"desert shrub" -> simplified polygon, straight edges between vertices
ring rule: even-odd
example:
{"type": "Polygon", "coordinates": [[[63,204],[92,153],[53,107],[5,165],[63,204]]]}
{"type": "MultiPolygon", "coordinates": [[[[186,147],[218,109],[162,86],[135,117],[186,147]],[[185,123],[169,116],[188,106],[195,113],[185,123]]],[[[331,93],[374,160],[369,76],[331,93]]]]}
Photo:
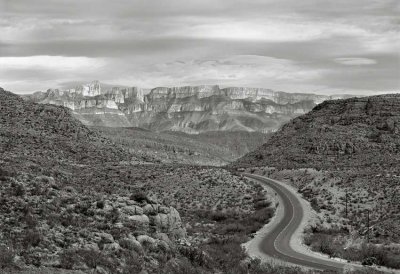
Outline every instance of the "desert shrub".
{"type": "Polygon", "coordinates": [[[29,248],[30,247],[34,247],[38,246],[42,239],[42,235],[38,231],[33,229],[30,229],[26,231],[25,236],[22,240],[22,244],[25,249],[29,248]]]}
{"type": "Polygon", "coordinates": [[[87,250],[88,249],[79,249],[81,250],[77,250],[77,254],[80,258],[82,262],[83,262],[90,268],[94,269],[98,266],[101,266],[107,268],[111,273],[115,273],[117,271],[115,271],[118,266],[118,262],[114,259],[112,257],[108,256],[103,253],[102,252],[91,249],[87,250]]]}
{"type": "Polygon", "coordinates": [[[137,191],[130,196],[130,199],[138,202],[146,202],[148,201],[148,197],[147,196],[142,190],[139,190],[137,191]]]}
{"type": "Polygon", "coordinates": [[[118,220],[120,216],[120,213],[117,207],[116,209],[115,207],[106,215],[108,215],[107,218],[108,219],[112,222],[110,223],[116,223],[118,220]]]}
{"type": "Polygon", "coordinates": [[[365,265],[370,266],[376,264],[377,264],[377,259],[374,257],[367,257],[363,259],[361,263],[363,264],[361,265],[365,265]]]}
{"type": "Polygon", "coordinates": [[[24,252],[22,255],[24,258],[26,264],[29,265],[34,265],[36,267],[40,267],[42,263],[40,254],[29,252],[24,252]]]}
{"type": "Polygon", "coordinates": [[[233,236],[220,239],[214,237],[210,239],[206,246],[204,246],[205,250],[210,257],[213,261],[213,266],[221,270],[225,273],[231,273],[230,271],[233,269],[239,268],[240,261],[244,259],[246,255],[243,249],[240,244],[245,241],[241,236],[233,236]]]}
{"type": "Polygon", "coordinates": [[[77,251],[78,256],[80,256],[85,263],[89,268],[96,268],[99,264],[100,266],[101,262],[106,258],[103,258],[102,254],[100,251],[90,250],[86,250],[82,249],[77,251]]]}
{"type": "Polygon", "coordinates": [[[50,213],[47,218],[47,223],[50,227],[54,227],[56,225],[60,222],[59,219],[59,215],[55,213],[50,213]]]}
{"type": "Polygon", "coordinates": [[[7,268],[5,267],[10,267],[14,265],[13,261],[15,256],[15,254],[14,250],[7,246],[0,246],[0,269],[7,268]]]}
{"type": "Polygon", "coordinates": [[[105,205],[105,204],[104,200],[100,200],[96,202],[96,207],[100,209],[103,209],[105,205]]]}
{"type": "Polygon", "coordinates": [[[130,241],[126,239],[122,239],[118,241],[121,247],[130,251],[134,253],[141,254],[143,253],[143,250],[141,246],[140,245],[136,245],[134,244],[130,241]]]}
{"type": "Polygon", "coordinates": [[[204,273],[201,268],[193,266],[189,260],[187,258],[183,257],[184,258],[178,258],[169,260],[166,264],[164,268],[162,273],[169,274],[200,274],[204,273]]]}
{"type": "Polygon", "coordinates": [[[23,219],[29,229],[33,229],[37,226],[38,222],[37,218],[32,214],[29,213],[25,215],[23,219]]]}
{"type": "Polygon", "coordinates": [[[78,258],[75,250],[71,250],[67,249],[68,250],[64,250],[60,255],[60,267],[64,269],[72,269],[75,263],[77,263],[78,258]]]}
{"type": "Polygon", "coordinates": [[[268,207],[271,205],[271,202],[267,200],[263,199],[265,200],[260,200],[255,203],[254,205],[255,209],[260,209],[268,207]]]}
{"type": "Polygon", "coordinates": [[[313,241],[313,237],[312,234],[305,234],[303,240],[304,244],[308,246],[310,246],[311,245],[313,241]]]}
{"type": "Polygon", "coordinates": [[[4,169],[0,167],[0,181],[6,181],[8,176],[9,176],[8,172],[4,169]]]}
{"type": "Polygon", "coordinates": [[[194,247],[179,246],[178,250],[180,254],[186,258],[193,265],[202,266],[206,266],[210,263],[209,262],[206,255],[205,254],[201,249],[194,247]]]}
{"type": "Polygon", "coordinates": [[[12,180],[11,187],[12,194],[15,196],[20,197],[24,195],[25,195],[26,191],[25,186],[21,183],[14,180],[12,180]]]}
{"type": "Polygon", "coordinates": [[[316,212],[320,212],[320,207],[318,203],[318,199],[316,198],[312,198],[310,202],[311,206],[316,212]]]}
{"type": "Polygon", "coordinates": [[[385,266],[387,267],[399,269],[400,267],[400,254],[396,254],[391,252],[387,250],[383,247],[378,247],[371,244],[365,244],[364,246],[363,244],[360,254],[361,258],[360,261],[365,265],[371,265],[373,264],[385,266]]]}
{"type": "Polygon", "coordinates": [[[239,272],[236,271],[236,273],[245,274],[249,273],[256,274],[293,274],[304,273],[301,269],[300,267],[294,267],[282,266],[278,264],[264,263],[262,262],[258,259],[252,259],[248,261],[247,260],[247,265],[239,272]]]}
{"type": "Polygon", "coordinates": [[[309,234],[304,238],[305,244],[310,245],[312,250],[326,254],[330,256],[334,256],[337,253],[334,246],[333,245],[333,236],[328,235],[323,233],[317,233],[313,234],[309,234]]]}
{"type": "Polygon", "coordinates": [[[230,234],[241,233],[246,231],[246,229],[242,224],[238,223],[230,223],[226,225],[225,225],[221,228],[219,228],[219,234],[225,235],[230,234]]]}
{"type": "Polygon", "coordinates": [[[249,217],[253,220],[253,221],[265,223],[271,218],[273,217],[274,213],[274,209],[272,208],[263,208],[255,211],[256,212],[249,217]]]}
{"type": "Polygon", "coordinates": [[[136,252],[128,252],[130,253],[124,255],[125,259],[125,265],[122,271],[122,274],[126,274],[139,273],[141,272],[144,264],[144,259],[141,255],[140,257],[136,252]]]}
{"type": "Polygon", "coordinates": [[[73,226],[77,226],[77,219],[73,214],[69,213],[64,213],[64,214],[60,216],[59,220],[61,224],[65,227],[73,226]]]}
{"type": "Polygon", "coordinates": [[[221,211],[212,211],[211,216],[211,220],[217,221],[218,222],[226,220],[228,217],[226,213],[221,211]]]}

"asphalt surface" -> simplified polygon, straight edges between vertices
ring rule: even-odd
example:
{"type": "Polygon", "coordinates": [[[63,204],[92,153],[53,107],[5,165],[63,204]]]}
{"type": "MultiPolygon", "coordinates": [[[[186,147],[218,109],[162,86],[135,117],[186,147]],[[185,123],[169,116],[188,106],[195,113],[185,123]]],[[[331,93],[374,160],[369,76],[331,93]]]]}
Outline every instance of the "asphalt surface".
{"type": "Polygon", "coordinates": [[[300,199],[284,186],[284,183],[278,183],[265,177],[246,173],[244,173],[244,176],[258,181],[267,185],[275,191],[280,196],[283,203],[284,215],[280,221],[260,243],[260,248],[262,252],[269,256],[298,265],[323,270],[328,270],[342,272],[346,264],[336,261],[314,257],[297,252],[290,247],[290,239],[300,225],[304,214],[300,199]]]}

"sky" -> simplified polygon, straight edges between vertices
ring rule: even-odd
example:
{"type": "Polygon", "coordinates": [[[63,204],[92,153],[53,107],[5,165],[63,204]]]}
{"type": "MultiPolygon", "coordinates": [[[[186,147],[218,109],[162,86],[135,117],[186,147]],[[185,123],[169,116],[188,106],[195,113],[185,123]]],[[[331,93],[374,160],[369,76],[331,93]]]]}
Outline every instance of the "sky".
{"type": "Polygon", "coordinates": [[[209,84],[218,84],[223,87],[230,86],[260,87],[289,92],[305,92],[323,94],[373,94],[400,91],[400,1],[394,0],[168,0],[0,0],[0,86],[15,93],[26,93],[53,88],[70,88],[79,83],[84,83],[96,80],[109,84],[150,88],[161,86],[175,86],[209,84]]]}

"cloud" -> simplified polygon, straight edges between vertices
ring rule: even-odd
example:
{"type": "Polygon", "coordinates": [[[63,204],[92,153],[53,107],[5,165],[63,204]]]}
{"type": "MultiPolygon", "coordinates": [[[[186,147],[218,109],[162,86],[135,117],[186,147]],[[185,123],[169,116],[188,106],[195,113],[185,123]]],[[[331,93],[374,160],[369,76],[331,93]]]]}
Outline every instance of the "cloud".
{"type": "Polygon", "coordinates": [[[340,64],[353,66],[354,65],[372,65],[377,63],[376,60],[365,58],[347,57],[349,58],[336,58],[334,61],[340,64]]]}
{"type": "Polygon", "coordinates": [[[31,56],[29,57],[0,57],[0,83],[2,83],[3,87],[14,91],[16,90],[20,92],[30,92],[38,90],[45,90],[56,85],[61,81],[78,79],[88,77],[92,78],[94,73],[100,72],[106,63],[102,60],[96,58],[80,57],[46,56],[31,56]]]}
{"type": "Polygon", "coordinates": [[[73,70],[75,71],[79,69],[84,70],[90,69],[95,66],[98,67],[104,65],[104,62],[100,60],[86,57],[74,57],[52,56],[47,56],[42,56],[18,57],[0,57],[1,69],[4,70],[19,68],[23,67],[27,69],[33,68],[35,69],[39,69],[60,70],[58,71],[73,70]]]}
{"type": "Polygon", "coordinates": [[[400,43],[399,18],[400,6],[397,0],[338,0],[332,1],[298,0],[194,0],[190,1],[176,0],[130,0],[87,0],[83,1],[49,0],[26,1],[22,0],[0,0],[0,80],[10,89],[18,92],[59,86],[62,82],[100,80],[113,83],[144,86],[214,83],[225,85],[247,85],[303,92],[317,90],[328,92],[338,92],[342,90],[353,90],[361,92],[371,92],[383,89],[395,90],[399,88],[398,76],[400,69],[399,57],[400,43]]]}

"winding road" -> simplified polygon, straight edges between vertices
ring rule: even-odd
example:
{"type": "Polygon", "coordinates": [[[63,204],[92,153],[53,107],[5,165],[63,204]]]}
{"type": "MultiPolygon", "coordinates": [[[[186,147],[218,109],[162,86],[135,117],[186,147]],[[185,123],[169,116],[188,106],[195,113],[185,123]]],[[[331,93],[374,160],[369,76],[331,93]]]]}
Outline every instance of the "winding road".
{"type": "Polygon", "coordinates": [[[258,175],[243,173],[243,175],[249,178],[260,182],[267,185],[275,191],[281,198],[283,205],[284,213],[282,218],[270,232],[261,240],[259,248],[260,248],[261,252],[271,257],[292,263],[298,265],[316,269],[342,272],[346,264],[337,261],[315,257],[297,252],[291,247],[290,242],[291,238],[297,229],[301,224],[304,214],[300,199],[287,188],[283,183],[258,175]]]}

